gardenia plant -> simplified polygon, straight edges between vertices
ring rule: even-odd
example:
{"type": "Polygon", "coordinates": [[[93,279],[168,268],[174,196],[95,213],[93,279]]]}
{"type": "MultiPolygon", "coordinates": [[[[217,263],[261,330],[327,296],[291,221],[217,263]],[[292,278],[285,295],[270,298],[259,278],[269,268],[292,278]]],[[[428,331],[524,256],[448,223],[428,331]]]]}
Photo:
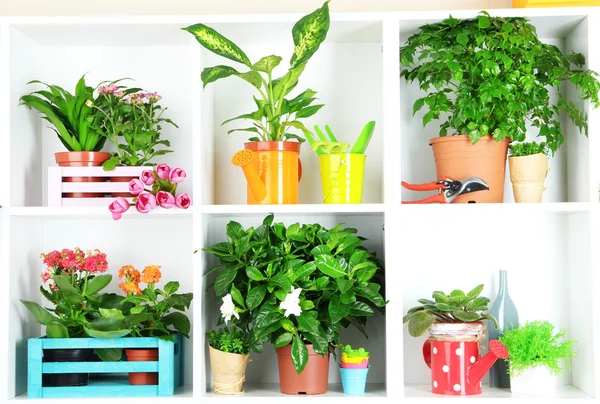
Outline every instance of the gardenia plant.
{"type": "Polygon", "coordinates": [[[595,109],[600,105],[599,97],[600,87],[596,72],[584,69],[585,57],[578,53],[563,54],[556,46],[541,42],[537,36],[535,27],[525,18],[512,18],[492,17],[486,12],[481,12],[477,19],[461,20],[451,17],[441,22],[422,26],[419,32],[411,36],[400,50],[401,63],[404,68],[401,74],[408,82],[418,81],[421,89],[429,94],[414,103],[413,114],[425,107],[427,111],[423,117],[423,126],[435,119],[445,119],[440,128],[440,136],[454,133],[468,135],[474,144],[484,135],[492,135],[496,141],[508,138],[514,141],[525,141],[528,124],[539,129],[538,136],[545,138],[548,149],[553,155],[565,141],[559,118],[559,112],[565,112],[579,129],[587,135],[587,121],[585,115],[572,101],[566,99],[556,90],[556,101],[551,100],[552,92],[565,82],[570,82],[579,92],[582,99],[589,100],[595,109]]]}
{"type": "Polygon", "coordinates": [[[245,119],[254,122],[251,127],[232,129],[227,132],[243,131],[257,134],[249,141],[283,141],[293,139],[303,142],[303,138],[289,131],[298,129],[305,133],[310,132],[300,120],[314,115],[323,105],[311,105],[315,100],[316,91],[308,89],[291,99],[284,98],[296,88],[300,76],[304,70],[308,61],[312,57],[326,37],[330,24],[329,9],[327,0],[322,7],[299,20],[292,29],[294,51],[290,61],[290,67],[286,74],[278,78],[273,77],[274,70],[282,61],[282,57],[274,55],[266,56],[253,64],[240,47],[213,29],[203,24],[196,24],[183,29],[191,33],[204,48],[218,55],[238,63],[244,67],[246,71],[240,71],[230,66],[221,65],[204,69],[201,76],[204,87],[210,83],[232,76],[237,76],[250,84],[257,90],[259,97],[253,97],[258,110],[226,120],[223,124],[236,120],[245,119]]]}
{"type": "Polygon", "coordinates": [[[363,238],[355,235],[357,229],[347,228],[343,229],[341,224],[329,230],[318,224],[293,224],[287,227],[282,223],[274,223],[271,214],[257,228],[251,227],[245,230],[241,224],[232,221],[225,227],[228,240],[209,247],[203,250],[219,258],[219,265],[207,271],[205,275],[217,272],[214,287],[215,295],[222,300],[221,307],[222,319],[228,321],[235,317],[235,323],[249,334],[251,350],[262,353],[264,343],[271,342],[276,348],[291,344],[293,364],[298,373],[302,372],[308,360],[307,343],[312,344],[314,351],[323,356],[339,345],[339,330],[352,324],[366,336],[365,327],[366,319],[378,310],[382,311],[386,303],[380,291],[382,270],[380,261],[362,246],[363,238]]]}

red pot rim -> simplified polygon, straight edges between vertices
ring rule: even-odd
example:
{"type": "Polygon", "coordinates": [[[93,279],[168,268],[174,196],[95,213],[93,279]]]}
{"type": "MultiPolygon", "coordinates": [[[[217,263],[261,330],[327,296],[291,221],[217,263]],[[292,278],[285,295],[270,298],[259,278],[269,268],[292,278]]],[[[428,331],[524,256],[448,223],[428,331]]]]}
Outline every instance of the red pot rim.
{"type": "MultiPolygon", "coordinates": [[[[437,137],[430,139],[429,144],[430,145],[447,142],[464,142],[466,141],[471,142],[468,135],[449,135],[447,136],[443,136],[437,137]]],[[[493,136],[489,135],[483,135],[478,142],[483,141],[494,141],[493,136]]],[[[497,143],[503,142],[510,143],[512,139],[506,138],[497,143]]]]}
{"type": "Polygon", "coordinates": [[[289,151],[299,153],[300,151],[301,143],[297,142],[289,141],[261,141],[259,142],[248,142],[244,143],[245,149],[251,150],[255,152],[260,151],[289,151]]]}

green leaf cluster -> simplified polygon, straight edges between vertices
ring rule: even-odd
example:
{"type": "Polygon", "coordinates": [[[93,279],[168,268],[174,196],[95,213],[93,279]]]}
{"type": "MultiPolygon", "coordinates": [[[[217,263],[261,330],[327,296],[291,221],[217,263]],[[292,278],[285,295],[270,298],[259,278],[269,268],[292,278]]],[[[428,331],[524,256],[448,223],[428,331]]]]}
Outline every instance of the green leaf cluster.
{"type": "Polygon", "coordinates": [[[432,299],[418,299],[420,305],[410,309],[403,319],[404,324],[408,323],[409,334],[413,337],[418,337],[424,334],[430,327],[434,323],[461,323],[480,322],[484,320],[488,320],[493,322],[496,328],[498,327],[496,319],[492,315],[487,312],[490,299],[479,295],[483,292],[484,285],[480,284],[470,291],[466,293],[461,290],[454,290],[448,295],[440,291],[433,292],[432,299]]]}
{"type": "Polygon", "coordinates": [[[36,110],[42,114],[43,118],[51,124],[51,128],[57,135],[61,142],[68,151],[92,151],[96,152],[102,150],[106,140],[95,128],[98,117],[92,106],[95,101],[93,95],[94,89],[86,84],[85,75],[80,78],[76,86],[74,95],[57,85],[47,84],[36,80],[28,83],[45,85],[46,89],[35,91],[21,97],[20,104],[36,110]]]}
{"type": "Polygon", "coordinates": [[[564,338],[569,331],[564,329],[556,332],[554,326],[549,321],[535,321],[529,322],[522,326],[505,331],[499,339],[506,347],[509,353],[509,358],[506,360],[509,365],[508,372],[511,377],[517,377],[528,369],[546,366],[553,375],[561,375],[563,370],[559,363],[563,360],[570,369],[571,364],[570,361],[575,355],[573,348],[575,341],[564,338]]]}
{"type": "Polygon", "coordinates": [[[264,344],[270,342],[276,347],[292,344],[292,359],[297,372],[301,373],[308,360],[307,343],[312,344],[315,351],[324,356],[339,346],[339,330],[352,325],[366,336],[365,327],[367,318],[377,310],[382,311],[386,303],[382,294],[383,276],[382,263],[362,245],[364,240],[354,228],[343,228],[341,223],[330,230],[318,224],[294,224],[287,226],[282,223],[273,223],[274,217],[270,215],[266,217],[260,226],[246,229],[239,223],[232,221],[226,225],[227,241],[218,243],[202,250],[217,257],[220,263],[206,271],[204,275],[217,274],[213,287],[218,299],[230,293],[240,318],[235,324],[250,335],[250,347],[255,352],[262,352],[264,344]],[[302,311],[300,315],[285,317],[285,312],[280,306],[292,289],[302,289],[298,300],[302,311]]]}
{"type": "Polygon", "coordinates": [[[313,56],[327,36],[330,24],[328,0],[320,8],[302,18],[294,25],[292,32],[294,50],[287,73],[279,78],[273,78],[273,71],[282,61],[282,57],[274,55],[266,56],[253,64],[241,48],[212,28],[202,24],[196,24],[182,29],[192,34],[203,47],[218,55],[243,65],[246,71],[240,71],[228,65],[220,65],[204,69],[201,76],[204,86],[227,77],[237,77],[247,82],[257,90],[259,97],[254,97],[257,110],[225,121],[222,125],[237,120],[251,120],[253,126],[229,130],[228,134],[239,130],[253,134],[249,141],[282,141],[294,139],[302,143],[304,139],[294,132],[299,129],[302,133],[311,133],[300,120],[316,114],[324,105],[314,104],[316,92],[310,89],[305,90],[293,98],[286,98],[296,87],[309,59],[313,56]]]}
{"type": "Polygon", "coordinates": [[[239,329],[225,327],[216,331],[212,330],[206,333],[207,338],[211,347],[223,352],[245,355],[249,354],[250,348],[249,338],[248,334],[239,329]]]}
{"type": "Polygon", "coordinates": [[[564,54],[555,46],[541,42],[537,35],[535,27],[525,18],[509,18],[493,17],[484,11],[475,19],[461,20],[451,17],[441,22],[422,26],[419,32],[409,37],[400,50],[401,65],[405,67],[400,75],[409,82],[417,81],[427,95],[414,103],[413,114],[425,107],[427,112],[423,115],[423,126],[435,119],[446,119],[440,126],[440,136],[446,136],[449,131],[468,135],[474,144],[484,135],[492,135],[495,140],[509,139],[521,142],[525,140],[527,131],[526,124],[539,128],[538,136],[544,138],[550,152],[554,154],[565,141],[558,114],[564,111],[576,126],[587,136],[587,120],[585,114],[570,100],[565,99],[559,92],[556,103],[551,100],[552,92],[565,82],[571,82],[579,92],[582,99],[589,100],[594,109],[600,105],[599,95],[600,87],[596,72],[584,69],[585,57],[577,53],[564,54]]]}
{"type": "Polygon", "coordinates": [[[538,143],[534,142],[523,142],[521,143],[512,143],[509,147],[510,156],[514,157],[518,157],[527,156],[538,154],[543,154],[548,157],[549,151],[545,142],[538,143]]]}

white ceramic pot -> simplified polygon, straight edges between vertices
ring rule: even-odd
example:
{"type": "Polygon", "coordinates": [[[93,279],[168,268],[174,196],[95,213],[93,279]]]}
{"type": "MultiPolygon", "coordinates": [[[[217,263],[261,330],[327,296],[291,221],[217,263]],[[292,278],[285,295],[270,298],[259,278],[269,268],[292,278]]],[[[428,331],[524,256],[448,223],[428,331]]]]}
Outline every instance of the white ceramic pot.
{"type": "Polygon", "coordinates": [[[511,393],[517,394],[543,396],[555,395],[559,382],[558,377],[552,374],[546,366],[532,368],[527,370],[517,377],[510,379],[511,393]]]}

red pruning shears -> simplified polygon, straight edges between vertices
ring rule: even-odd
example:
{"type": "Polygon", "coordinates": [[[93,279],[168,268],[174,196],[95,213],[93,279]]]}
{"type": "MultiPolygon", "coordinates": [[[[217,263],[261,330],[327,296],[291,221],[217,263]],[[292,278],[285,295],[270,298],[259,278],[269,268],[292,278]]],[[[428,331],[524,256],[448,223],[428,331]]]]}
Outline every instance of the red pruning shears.
{"type": "Polygon", "coordinates": [[[402,204],[447,203],[451,203],[459,195],[485,190],[489,190],[487,183],[480,178],[476,177],[472,177],[462,180],[453,180],[449,178],[443,180],[422,184],[409,184],[405,182],[402,182],[402,186],[410,190],[419,191],[427,191],[438,190],[438,194],[421,200],[411,201],[403,201],[402,204]]]}

